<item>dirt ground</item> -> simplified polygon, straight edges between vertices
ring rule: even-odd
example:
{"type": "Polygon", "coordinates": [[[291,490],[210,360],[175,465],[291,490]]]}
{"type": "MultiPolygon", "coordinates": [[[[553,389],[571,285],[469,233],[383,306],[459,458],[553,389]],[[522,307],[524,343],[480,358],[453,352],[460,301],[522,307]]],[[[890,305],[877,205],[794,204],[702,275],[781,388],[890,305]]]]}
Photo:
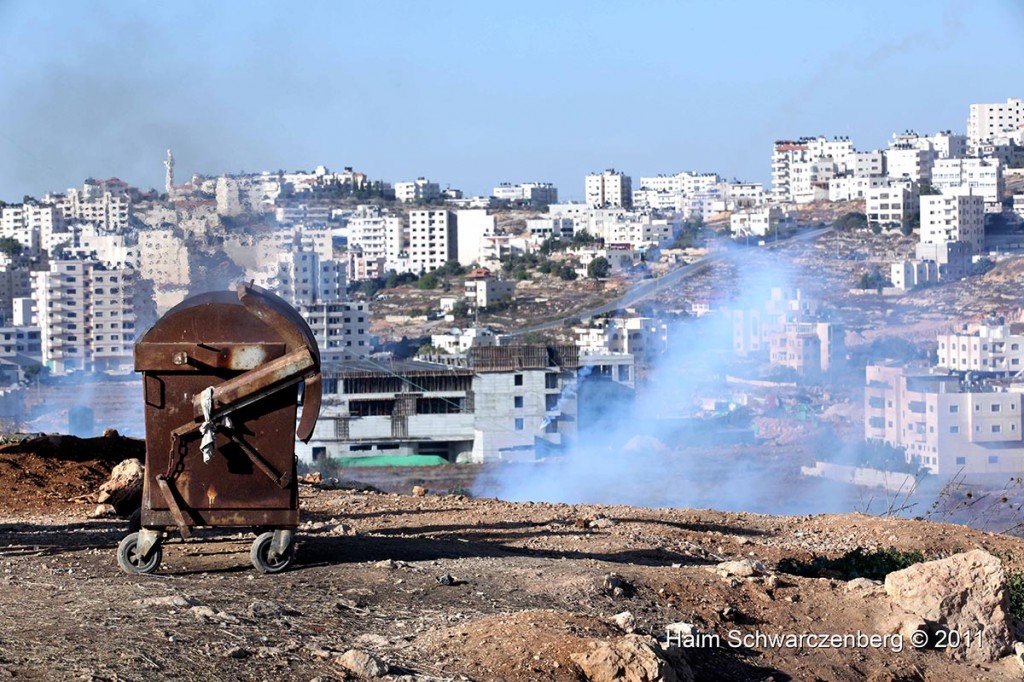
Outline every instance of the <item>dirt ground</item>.
{"type": "Polygon", "coordinates": [[[348,680],[336,657],[353,647],[377,656],[389,666],[388,680],[584,680],[572,656],[626,634],[610,617],[629,610],[638,633],[663,638],[667,624],[684,621],[722,637],[722,646],[678,651],[699,680],[1020,680],[1021,670],[1010,658],[981,666],[955,663],[943,651],[882,648],[798,649],[729,645],[728,638],[766,633],[881,633],[888,607],[884,596],[869,588],[850,589],[842,579],[797,577],[776,572],[780,559],[842,554],[856,547],[919,550],[933,558],[979,546],[1003,558],[1008,570],[1024,569],[1024,541],[951,525],[857,515],[784,517],[696,510],[506,502],[453,495],[416,496],[353,490],[322,490],[304,484],[299,490],[304,519],[294,568],[275,576],[258,575],[248,560],[252,534],[203,531],[195,540],[168,539],[160,571],[150,576],[127,576],[116,567],[115,548],[127,531],[124,519],[88,519],[92,505],[50,501],[26,504],[10,493],[0,503],[0,680],[348,680]],[[709,570],[722,560],[743,558],[765,562],[769,576],[724,578],[709,570]]]}

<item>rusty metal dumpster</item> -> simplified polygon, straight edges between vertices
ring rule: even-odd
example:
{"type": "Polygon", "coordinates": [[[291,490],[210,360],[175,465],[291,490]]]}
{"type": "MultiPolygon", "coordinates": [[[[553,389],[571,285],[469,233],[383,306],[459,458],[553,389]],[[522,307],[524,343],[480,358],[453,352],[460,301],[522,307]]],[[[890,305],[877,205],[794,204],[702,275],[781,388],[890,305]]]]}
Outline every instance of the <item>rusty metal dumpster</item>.
{"type": "Polygon", "coordinates": [[[319,352],[313,334],[301,316],[283,300],[257,286],[241,284],[236,291],[213,292],[191,297],[166,313],[135,345],[135,369],[143,374],[146,444],[146,467],[139,530],[123,538],[117,556],[120,567],[128,573],[151,573],[158,568],[162,556],[161,541],[175,528],[187,540],[195,527],[249,527],[259,530],[250,552],[253,565],[264,574],[285,570],[294,557],[294,533],[299,517],[294,445],[296,437],[308,442],[318,416],[321,396],[319,352]],[[301,418],[297,425],[299,397],[303,398],[301,418]]]}

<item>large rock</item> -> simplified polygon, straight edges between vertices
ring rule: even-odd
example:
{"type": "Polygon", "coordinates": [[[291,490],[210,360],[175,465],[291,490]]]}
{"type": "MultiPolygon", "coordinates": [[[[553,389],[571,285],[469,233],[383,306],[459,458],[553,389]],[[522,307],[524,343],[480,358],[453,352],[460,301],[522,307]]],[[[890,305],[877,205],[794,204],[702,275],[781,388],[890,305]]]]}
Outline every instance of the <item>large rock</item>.
{"type": "Polygon", "coordinates": [[[946,650],[953,658],[975,662],[993,661],[1012,651],[1013,638],[1010,631],[1009,598],[1005,574],[999,559],[982,550],[975,550],[943,559],[917,564],[886,576],[885,591],[895,606],[909,613],[923,618],[933,633],[943,629],[960,633],[965,643],[946,650]]]}
{"type": "Polygon", "coordinates": [[[671,665],[663,659],[656,648],[657,644],[652,638],[639,635],[631,634],[610,642],[600,642],[589,652],[571,654],[570,658],[579,667],[590,682],[679,682],[679,678],[671,665]]]}
{"type": "Polygon", "coordinates": [[[361,678],[369,679],[383,677],[388,673],[389,667],[385,662],[373,655],[358,649],[350,649],[336,659],[336,663],[347,671],[361,678]]]}
{"type": "Polygon", "coordinates": [[[111,473],[110,479],[100,486],[96,502],[112,505],[117,514],[124,516],[131,514],[134,510],[140,507],[143,488],[144,467],[141,461],[137,459],[129,459],[123,461],[114,467],[111,473]]]}

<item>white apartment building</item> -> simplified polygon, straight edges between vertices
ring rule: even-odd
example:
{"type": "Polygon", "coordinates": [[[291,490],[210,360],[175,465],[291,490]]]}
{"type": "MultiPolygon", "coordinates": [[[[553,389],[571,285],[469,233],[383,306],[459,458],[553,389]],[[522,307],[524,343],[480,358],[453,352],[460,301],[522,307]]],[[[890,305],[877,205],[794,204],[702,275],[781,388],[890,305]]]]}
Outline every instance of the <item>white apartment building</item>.
{"type": "Polygon", "coordinates": [[[884,227],[903,226],[920,210],[920,203],[919,186],[911,180],[907,179],[897,180],[893,179],[883,185],[868,189],[865,194],[866,208],[866,214],[869,224],[876,224],[884,227]]]}
{"type": "Polygon", "coordinates": [[[398,271],[397,264],[405,242],[405,231],[401,218],[371,207],[359,207],[356,213],[347,219],[348,241],[350,256],[357,259],[349,273],[351,280],[373,279],[382,276],[391,269],[398,271]]]}
{"type": "Polygon", "coordinates": [[[323,302],[337,302],[345,299],[347,286],[345,265],[342,261],[322,258],[314,251],[300,250],[281,254],[275,264],[261,278],[260,285],[269,289],[294,306],[307,305],[323,302]]]}
{"type": "Polygon", "coordinates": [[[1001,198],[1005,191],[1002,165],[999,159],[979,158],[938,159],[933,166],[932,177],[932,185],[944,194],[970,193],[984,198],[986,212],[997,213],[1002,211],[1001,198]]]}
{"type": "Polygon", "coordinates": [[[587,175],[585,183],[586,206],[593,208],[630,208],[632,204],[632,183],[630,177],[611,168],[602,173],[587,175]]]}
{"type": "Polygon", "coordinates": [[[479,269],[467,274],[465,278],[465,297],[475,308],[486,308],[495,304],[511,300],[515,291],[515,282],[493,277],[487,269],[479,269]]]}
{"type": "Polygon", "coordinates": [[[463,354],[475,347],[493,346],[497,345],[498,336],[492,331],[486,328],[471,327],[463,330],[454,327],[448,334],[441,334],[431,335],[431,346],[448,354],[463,354]]]}
{"type": "Polygon", "coordinates": [[[788,322],[771,334],[768,339],[770,364],[792,368],[803,377],[813,380],[827,376],[829,372],[845,354],[844,329],[840,326],[830,322],[813,321],[809,322],[788,322]]]}
{"type": "Polygon", "coordinates": [[[954,134],[949,130],[930,135],[921,135],[914,131],[906,131],[902,133],[894,133],[890,142],[890,147],[911,147],[929,152],[932,160],[959,158],[967,156],[967,136],[959,134],[954,134]]]}
{"type": "Polygon", "coordinates": [[[733,351],[740,357],[768,352],[771,335],[784,329],[786,323],[809,320],[817,316],[820,310],[820,304],[817,300],[806,297],[801,290],[775,287],[770,290],[769,297],[761,306],[743,309],[726,310],[732,321],[733,341],[733,351]]]}
{"type": "Polygon", "coordinates": [[[918,184],[930,184],[932,177],[932,168],[935,158],[934,152],[927,148],[922,148],[914,144],[903,142],[891,143],[889,148],[885,152],[885,159],[886,171],[889,178],[897,180],[909,180],[918,184]]]}
{"type": "Polygon", "coordinates": [[[590,231],[592,235],[601,239],[608,245],[628,245],[635,249],[642,249],[653,245],[659,246],[671,240],[673,236],[678,223],[664,218],[655,218],[648,214],[638,216],[630,214],[621,214],[592,224],[590,231]]]}
{"type": "Polygon", "coordinates": [[[727,210],[737,210],[757,207],[763,205],[767,199],[762,183],[722,182],[720,186],[723,197],[727,204],[727,210]]]}
{"type": "Polygon", "coordinates": [[[1000,136],[1018,136],[1024,128],[1024,103],[1021,99],[1009,98],[1006,103],[982,104],[971,104],[967,124],[967,134],[968,142],[973,154],[976,147],[1000,136]]]}
{"type": "Polygon", "coordinates": [[[11,324],[14,316],[14,305],[15,301],[31,295],[31,277],[28,265],[0,264],[0,326],[11,324]]]}
{"type": "Polygon", "coordinates": [[[893,263],[890,267],[890,279],[893,284],[893,288],[903,290],[909,290],[919,286],[939,282],[938,262],[931,260],[912,259],[893,263]]]}
{"type": "Polygon", "coordinates": [[[866,201],[869,190],[888,186],[888,178],[877,175],[856,176],[845,175],[831,178],[828,182],[828,200],[833,202],[848,201],[866,201]]]}
{"type": "Polygon", "coordinates": [[[851,170],[854,178],[869,178],[886,174],[885,153],[880,150],[870,150],[872,151],[854,152],[852,159],[853,165],[851,170]]]}
{"type": "Polygon", "coordinates": [[[782,217],[782,210],[777,206],[761,206],[759,207],[746,209],[734,212],[730,217],[730,228],[734,237],[754,236],[763,237],[777,232],[779,223],[782,217]]]}
{"type": "Polygon", "coordinates": [[[495,215],[489,215],[486,209],[465,209],[457,211],[457,234],[456,259],[464,266],[480,262],[483,256],[482,252],[484,239],[495,234],[496,220],[495,215]]]}
{"type": "Polygon", "coordinates": [[[956,374],[937,374],[890,365],[867,365],[866,370],[865,411],[865,439],[905,448],[906,459],[937,475],[956,475],[972,481],[989,477],[1002,482],[1006,476],[1018,476],[1024,468],[1024,443],[1022,439],[1022,385],[1016,384],[966,383],[956,374]]]}
{"type": "Polygon", "coordinates": [[[993,373],[1006,376],[1013,376],[1024,370],[1024,324],[1013,324],[997,323],[980,325],[973,331],[938,335],[937,367],[945,369],[963,372],[967,371],[993,373]]]}
{"type": "Polygon", "coordinates": [[[292,304],[309,325],[316,339],[320,353],[322,362],[339,362],[367,356],[372,350],[372,340],[370,334],[371,315],[368,302],[362,301],[335,299],[337,300],[292,304]]]}
{"type": "Polygon", "coordinates": [[[8,237],[16,239],[25,249],[33,253],[38,253],[49,239],[51,234],[64,230],[64,218],[60,210],[52,204],[29,204],[8,205],[0,209],[0,237],[8,237]]]}
{"type": "Polygon", "coordinates": [[[140,277],[153,281],[157,313],[161,315],[185,298],[190,284],[190,270],[189,255],[184,240],[170,229],[139,230],[138,239],[139,269],[140,277]]]}
{"type": "Polygon", "coordinates": [[[639,361],[649,363],[668,349],[668,325],[649,317],[631,316],[633,317],[595,318],[586,326],[573,328],[581,356],[599,356],[619,354],[630,354],[639,361]]]}
{"type": "Polygon", "coordinates": [[[457,214],[444,208],[435,210],[414,210],[409,213],[409,267],[413,273],[428,272],[443,266],[450,260],[458,260],[458,225],[457,214]]]}
{"type": "Polygon", "coordinates": [[[848,138],[837,137],[830,140],[822,136],[814,138],[804,137],[797,140],[779,140],[774,144],[772,160],[772,192],[777,201],[803,203],[827,199],[828,195],[827,184],[832,177],[852,172],[856,164],[854,148],[848,138]]]}
{"type": "Polygon", "coordinates": [[[526,223],[528,232],[536,241],[542,241],[548,239],[554,239],[571,240],[575,232],[575,224],[573,218],[567,218],[555,217],[553,218],[527,219],[526,223]]]}
{"type": "Polygon", "coordinates": [[[437,200],[441,199],[441,192],[438,184],[421,177],[411,182],[397,182],[394,187],[396,200],[403,203],[422,202],[437,200]]]}
{"type": "Polygon", "coordinates": [[[969,195],[929,195],[920,197],[921,220],[920,233],[920,242],[924,245],[944,245],[951,242],[964,242],[972,255],[981,253],[984,246],[984,200],[982,196],[969,195]]]}
{"type": "Polygon", "coordinates": [[[130,371],[133,366],[133,344],[136,333],[135,287],[139,274],[131,268],[110,268],[96,260],[79,259],[75,260],[51,260],[49,270],[32,272],[32,289],[42,338],[42,361],[55,375],[73,371],[130,371]]]}
{"type": "Polygon", "coordinates": [[[550,183],[531,182],[519,184],[502,183],[493,188],[492,196],[500,201],[519,202],[525,202],[537,205],[546,205],[558,203],[558,189],[550,183]]]}

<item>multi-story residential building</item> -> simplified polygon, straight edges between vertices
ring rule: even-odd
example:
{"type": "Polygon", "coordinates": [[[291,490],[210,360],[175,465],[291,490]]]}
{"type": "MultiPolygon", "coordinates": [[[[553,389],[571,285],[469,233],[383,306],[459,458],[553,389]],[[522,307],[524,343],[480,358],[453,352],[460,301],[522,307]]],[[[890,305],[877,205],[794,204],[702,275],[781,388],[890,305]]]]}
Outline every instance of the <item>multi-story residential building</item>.
{"type": "Polygon", "coordinates": [[[443,266],[450,260],[458,260],[458,223],[457,214],[444,208],[436,210],[414,210],[409,213],[409,266],[414,273],[428,272],[443,266]]]}
{"type": "Polygon", "coordinates": [[[629,317],[595,318],[586,326],[573,328],[581,356],[625,354],[631,354],[638,362],[651,363],[668,349],[668,325],[653,318],[638,316],[629,317]]]}
{"type": "Polygon", "coordinates": [[[482,258],[482,250],[484,239],[495,234],[496,220],[495,215],[489,215],[486,209],[465,209],[457,211],[457,237],[456,258],[460,264],[467,266],[473,263],[479,263],[482,258]]]}
{"type": "Polygon", "coordinates": [[[971,481],[1019,475],[1024,468],[1024,443],[1022,439],[1022,398],[1024,386],[962,379],[958,374],[937,374],[891,365],[867,365],[865,397],[865,439],[905,448],[906,459],[936,475],[955,475],[971,481]]]}
{"type": "Polygon", "coordinates": [[[870,224],[879,225],[885,227],[907,225],[911,219],[919,213],[921,200],[918,184],[909,179],[891,179],[883,185],[867,189],[865,193],[866,217],[870,224]]]}
{"type": "Polygon", "coordinates": [[[0,237],[8,237],[17,240],[23,248],[31,253],[38,253],[49,240],[50,235],[65,229],[63,215],[56,206],[48,204],[35,204],[29,203],[10,205],[0,208],[0,237]]]}
{"type": "Polygon", "coordinates": [[[371,321],[367,302],[347,300],[345,264],[337,260],[321,258],[316,252],[300,249],[282,255],[269,272],[261,273],[258,283],[273,291],[296,309],[309,325],[314,334],[323,362],[335,362],[368,355],[373,350],[369,332],[371,321]]]}
{"type": "Polygon", "coordinates": [[[400,217],[386,214],[379,208],[362,206],[347,221],[348,242],[350,254],[350,278],[355,281],[380,277],[393,268],[398,271],[398,259],[404,248],[405,238],[405,230],[400,217]]]}
{"type": "Polygon", "coordinates": [[[972,255],[981,253],[984,245],[984,199],[980,196],[967,194],[965,195],[929,195],[920,197],[921,222],[920,233],[920,243],[926,245],[942,245],[952,242],[964,242],[972,255]]]}
{"type": "Polygon", "coordinates": [[[954,371],[991,373],[1007,376],[1018,375],[1024,368],[1024,323],[1006,324],[1002,320],[991,324],[980,324],[971,333],[965,329],[958,333],[938,334],[937,367],[954,371]]]}
{"type": "MultiPolygon", "coordinates": [[[[977,147],[999,136],[1020,136],[1024,128],[1024,103],[1021,99],[1009,98],[1006,103],[982,104],[971,104],[967,124],[967,138],[971,153],[976,153],[977,147]]],[[[1024,139],[1019,141],[1024,144],[1024,139]]]]}
{"type": "Polygon", "coordinates": [[[515,292],[515,282],[501,279],[493,276],[488,269],[477,269],[465,275],[465,297],[475,308],[486,308],[502,302],[510,301],[513,297],[515,292]]]}
{"type": "Polygon", "coordinates": [[[935,160],[935,153],[928,147],[923,148],[915,143],[903,142],[892,142],[885,152],[885,164],[888,177],[895,180],[909,180],[919,185],[931,183],[932,167],[935,160]]]}
{"type": "Polygon", "coordinates": [[[762,237],[777,232],[779,223],[782,217],[782,210],[776,206],[761,206],[734,212],[730,217],[730,228],[734,236],[753,236],[762,237]]]}
{"type": "Polygon", "coordinates": [[[275,218],[281,225],[289,225],[298,224],[312,226],[324,226],[331,220],[331,207],[328,203],[318,204],[291,200],[276,204],[275,211],[275,218]]]}
{"type": "Polygon", "coordinates": [[[911,259],[892,263],[890,269],[890,279],[893,284],[893,288],[901,290],[909,290],[916,287],[934,283],[939,281],[938,263],[934,260],[911,259]]]}
{"type": "Polygon", "coordinates": [[[890,142],[890,147],[908,147],[915,148],[928,152],[932,162],[941,159],[961,158],[967,156],[967,139],[966,135],[954,134],[949,130],[930,135],[920,135],[915,131],[906,131],[902,133],[894,133],[890,142]]]}
{"type": "Polygon", "coordinates": [[[888,187],[889,179],[883,176],[873,175],[867,176],[845,175],[831,178],[828,182],[828,199],[833,202],[846,201],[866,201],[869,190],[882,187],[888,187]]]}
{"type": "Polygon", "coordinates": [[[579,427],[599,398],[588,386],[611,383],[628,395],[635,386],[633,358],[628,355],[600,356],[583,359],[575,346],[488,346],[471,347],[461,364],[438,365],[415,362],[392,362],[388,367],[357,361],[324,367],[324,407],[310,443],[296,445],[300,460],[308,462],[329,458],[432,455],[453,462],[483,462],[532,459],[541,451],[564,447],[575,441],[579,427]]]}
{"type": "Polygon", "coordinates": [[[952,158],[936,160],[932,172],[932,185],[944,194],[970,193],[984,198],[986,212],[999,213],[1002,209],[1001,199],[1005,191],[1002,164],[998,158],[952,158]]]}
{"type": "Polygon", "coordinates": [[[0,326],[11,324],[14,312],[14,300],[31,296],[31,277],[28,265],[14,264],[0,265],[0,326]]]}
{"type": "Polygon", "coordinates": [[[586,176],[585,187],[586,202],[588,207],[595,208],[632,208],[632,183],[630,177],[611,168],[600,174],[593,174],[586,176]]]}
{"type": "Polygon", "coordinates": [[[162,314],[185,299],[190,283],[190,267],[189,254],[184,239],[170,229],[139,230],[138,239],[139,266],[140,276],[153,282],[155,302],[158,314],[162,314]]]}
{"type": "Polygon", "coordinates": [[[445,353],[454,354],[464,354],[474,347],[491,346],[498,345],[498,335],[486,328],[478,327],[472,327],[462,330],[452,328],[451,333],[431,335],[431,346],[445,353]]]}
{"type": "Polygon", "coordinates": [[[769,336],[769,358],[770,364],[789,367],[807,379],[814,380],[827,376],[845,354],[844,330],[841,326],[828,322],[789,322],[769,336]]]}
{"type": "Polygon", "coordinates": [[[55,375],[74,371],[130,371],[133,365],[132,349],[136,331],[136,283],[139,275],[135,269],[110,267],[99,261],[86,259],[66,260],[50,260],[49,270],[32,272],[32,287],[42,339],[42,361],[55,375]]]}
{"type": "Polygon", "coordinates": [[[777,201],[803,203],[827,199],[827,182],[834,176],[852,173],[856,165],[856,153],[849,138],[837,137],[830,140],[824,136],[814,137],[803,137],[796,140],[780,140],[775,142],[772,159],[772,193],[777,201]]]}
{"type": "Polygon", "coordinates": [[[727,210],[738,210],[757,207],[765,203],[766,197],[762,183],[725,182],[720,184],[723,196],[727,204],[727,210]]]}
{"type": "Polygon", "coordinates": [[[882,150],[870,150],[872,151],[856,152],[853,156],[852,176],[856,178],[869,178],[886,175],[885,154],[882,150]]]}
{"type": "Polygon", "coordinates": [[[493,188],[492,196],[496,199],[502,201],[530,203],[536,205],[546,205],[558,203],[558,190],[553,184],[532,182],[513,185],[509,183],[503,183],[493,188]]]}
{"type": "Polygon", "coordinates": [[[557,217],[551,218],[529,219],[526,221],[527,229],[531,236],[540,241],[548,239],[554,239],[571,240],[575,233],[575,224],[573,219],[569,218],[564,218],[557,217]]]}
{"type": "Polygon", "coordinates": [[[424,202],[439,200],[441,197],[440,185],[421,177],[411,182],[397,182],[394,187],[396,200],[403,203],[424,202]]]}

